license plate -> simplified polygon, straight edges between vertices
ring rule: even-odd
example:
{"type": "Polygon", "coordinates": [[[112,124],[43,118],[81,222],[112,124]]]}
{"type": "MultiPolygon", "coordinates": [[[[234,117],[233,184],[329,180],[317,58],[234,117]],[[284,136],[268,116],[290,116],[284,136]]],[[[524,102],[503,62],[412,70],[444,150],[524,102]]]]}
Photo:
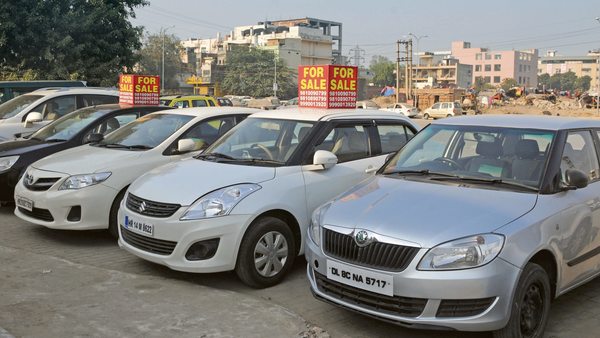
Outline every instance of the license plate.
{"type": "Polygon", "coordinates": [[[17,206],[21,207],[31,212],[34,206],[34,202],[31,200],[20,196],[16,196],[16,202],[17,206]]]}
{"type": "Polygon", "coordinates": [[[341,283],[361,289],[373,292],[390,296],[393,296],[393,277],[389,275],[370,271],[339,263],[331,260],[327,260],[327,278],[341,283]]]}
{"type": "Polygon", "coordinates": [[[154,228],[153,224],[152,224],[137,220],[131,217],[126,215],[124,218],[124,222],[123,226],[127,229],[134,232],[147,236],[153,237],[153,228],[154,228]]]}

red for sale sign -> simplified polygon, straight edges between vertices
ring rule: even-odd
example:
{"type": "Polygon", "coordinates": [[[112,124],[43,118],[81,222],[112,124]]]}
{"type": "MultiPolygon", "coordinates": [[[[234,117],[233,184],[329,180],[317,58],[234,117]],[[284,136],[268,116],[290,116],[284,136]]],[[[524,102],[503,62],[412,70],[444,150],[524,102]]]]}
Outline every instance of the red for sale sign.
{"type": "Polygon", "coordinates": [[[298,77],[298,104],[300,107],[321,108],[356,108],[357,91],[358,83],[358,68],[354,66],[328,65],[318,65],[314,66],[299,66],[298,77]]]}
{"type": "Polygon", "coordinates": [[[119,103],[138,105],[159,105],[160,89],[160,77],[158,76],[139,75],[129,74],[120,74],[119,79],[119,103]]]}

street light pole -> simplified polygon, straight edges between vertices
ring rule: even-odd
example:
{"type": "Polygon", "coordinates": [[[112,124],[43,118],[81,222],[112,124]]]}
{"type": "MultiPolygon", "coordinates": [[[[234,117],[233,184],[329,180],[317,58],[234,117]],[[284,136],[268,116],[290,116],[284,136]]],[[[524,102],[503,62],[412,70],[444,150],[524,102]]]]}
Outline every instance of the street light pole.
{"type": "Polygon", "coordinates": [[[416,41],[416,52],[417,58],[416,63],[418,67],[420,64],[419,49],[419,45],[420,39],[429,37],[426,35],[418,36],[412,33],[410,33],[408,35],[413,37],[416,41]]]}
{"type": "MultiPolygon", "coordinates": [[[[600,115],[600,50],[598,50],[597,62],[596,79],[597,85],[596,87],[597,91],[596,100],[597,111],[597,115],[600,115]]],[[[594,19],[600,23],[600,17],[597,17],[594,19]]]]}
{"type": "Polygon", "coordinates": [[[161,27],[162,43],[162,56],[161,77],[161,94],[162,94],[164,90],[165,64],[165,39],[166,31],[171,28],[172,28],[176,27],[173,25],[163,29],[163,27],[161,27]]]}
{"type": "Polygon", "coordinates": [[[274,80],[273,85],[274,97],[277,98],[277,92],[278,88],[277,79],[277,55],[278,54],[274,53],[274,80]]]}

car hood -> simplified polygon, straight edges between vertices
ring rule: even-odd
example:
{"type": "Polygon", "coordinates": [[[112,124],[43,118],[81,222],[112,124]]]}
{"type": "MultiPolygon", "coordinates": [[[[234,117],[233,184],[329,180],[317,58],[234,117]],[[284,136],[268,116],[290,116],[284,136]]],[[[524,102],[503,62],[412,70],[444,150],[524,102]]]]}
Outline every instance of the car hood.
{"type": "Polygon", "coordinates": [[[323,224],[366,230],[382,235],[417,244],[427,249],[444,242],[471,235],[492,232],[496,229],[524,215],[534,207],[537,200],[537,194],[483,188],[479,186],[470,186],[414,181],[377,175],[377,176],[360,184],[336,199],[324,215],[323,224]]]}
{"type": "Polygon", "coordinates": [[[224,187],[242,183],[259,183],[273,179],[275,175],[275,167],[268,167],[239,165],[199,160],[194,158],[184,160],[165,165],[148,172],[135,181],[129,188],[129,192],[144,199],[161,202],[179,204],[185,206],[190,205],[201,196],[207,193],[224,187]]]}
{"type": "Polygon", "coordinates": [[[21,155],[30,152],[36,151],[41,149],[53,147],[59,148],[64,142],[54,143],[47,143],[42,141],[27,139],[20,139],[16,140],[11,140],[0,142],[0,157],[17,155],[21,155]]]}
{"type": "Polygon", "coordinates": [[[42,159],[31,165],[37,169],[57,172],[70,175],[87,174],[106,171],[110,171],[110,168],[119,167],[125,163],[133,161],[143,155],[147,151],[134,151],[104,148],[87,145],[77,147],[58,152],[42,159]]]}

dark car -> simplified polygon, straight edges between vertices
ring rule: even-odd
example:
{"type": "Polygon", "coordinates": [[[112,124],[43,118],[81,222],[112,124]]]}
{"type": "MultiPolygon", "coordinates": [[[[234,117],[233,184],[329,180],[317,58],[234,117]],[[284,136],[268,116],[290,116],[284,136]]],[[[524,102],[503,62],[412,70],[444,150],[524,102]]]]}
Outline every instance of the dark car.
{"type": "Polygon", "coordinates": [[[128,106],[116,104],[109,104],[83,108],[68,114],[52,122],[29,136],[15,140],[0,142],[0,202],[13,202],[14,187],[25,169],[35,161],[60,151],[88,143],[95,133],[105,135],[134,120],[141,116],[160,110],[171,109],[163,106],[128,106]]]}
{"type": "Polygon", "coordinates": [[[224,97],[217,97],[216,99],[219,106],[233,106],[233,105],[232,101],[228,98],[224,97]]]}

